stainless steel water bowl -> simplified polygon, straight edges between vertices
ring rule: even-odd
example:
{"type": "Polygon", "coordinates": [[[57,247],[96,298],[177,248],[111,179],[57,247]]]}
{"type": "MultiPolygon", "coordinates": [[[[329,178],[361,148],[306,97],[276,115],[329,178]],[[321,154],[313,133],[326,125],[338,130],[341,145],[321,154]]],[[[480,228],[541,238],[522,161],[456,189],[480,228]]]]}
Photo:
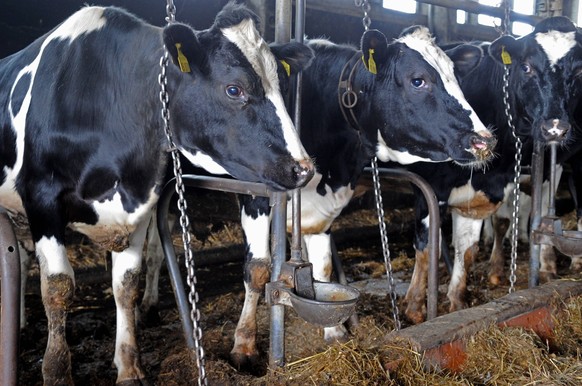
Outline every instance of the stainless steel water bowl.
{"type": "Polygon", "coordinates": [[[294,293],[290,291],[290,299],[293,307],[301,318],[310,323],[324,327],[331,327],[345,322],[355,310],[355,306],[360,295],[359,291],[352,287],[335,283],[314,282],[315,299],[308,299],[300,297],[294,293]]]}

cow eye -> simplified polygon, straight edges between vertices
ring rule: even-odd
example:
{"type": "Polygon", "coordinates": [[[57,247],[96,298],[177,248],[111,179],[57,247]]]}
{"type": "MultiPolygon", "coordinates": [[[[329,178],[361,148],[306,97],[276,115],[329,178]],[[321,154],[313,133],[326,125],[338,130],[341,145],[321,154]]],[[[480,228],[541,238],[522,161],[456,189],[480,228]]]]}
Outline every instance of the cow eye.
{"type": "Polygon", "coordinates": [[[522,71],[527,74],[531,73],[532,71],[531,67],[530,65],[526,63],[522,63],[521,66],[522,71]]]}
{"type": "Polygon", "coordinates": [[[411,80],[411,85],[416,88],[420,88],[424,86],[425,84],[425,83],[424,79],[420,78],[415,78],[411,80]]]}
{"type": "Polygon", "coordinates": [[[238,86],[234,85],[228,85],[225,90],[228,97],[229,96],[231,98],[239,98],[243,96],[244,94],[244,92],[242,88],[238,86]]]}

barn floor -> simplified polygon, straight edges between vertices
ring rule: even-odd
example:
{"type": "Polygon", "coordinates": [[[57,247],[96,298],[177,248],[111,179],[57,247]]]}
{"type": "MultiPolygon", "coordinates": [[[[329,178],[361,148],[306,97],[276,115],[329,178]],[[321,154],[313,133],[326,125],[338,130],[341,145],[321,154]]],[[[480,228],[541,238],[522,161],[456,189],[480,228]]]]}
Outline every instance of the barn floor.
{"type": "MultiPolygon", "coordinates": [[[[199,266],[196,271],[201,302],[201,324],[203,328],[203,344],[206,354],[206,369],[211,384],[261,385],[266,383],[268,339],[268,309],[264,302],[260,306],[258,320],[259,325],[258,346],[263,355],[257,367],[248,372],[235,370],[228,362],[234,331],[243,300],[241,238],[236,206],[229,195],[219,194],[213,199],[197,199],[190,207],[195,237],[195,257],[209,259],[218,255],[232,254],[234,262],[224,264],[199,266]],[[199,208],[204,208],[204,215],[197,215],[199,208]]],[[[71,253],[77,272],[76,298],[68,319],[67,337],[71,350],[75,384],[98,385],[111,385],[115,383],[116,372],[112,365],[115,330],[115,310],[110,284],[110,260],[105,253],[81,240],[71,253]]],[[[143,364],[152,385],[191,385],[197,383],[195,361],[186,348],[168,276],[164,268],[160,284],[161,300],[158,319],[148,320],[138,332],[143,364]]],[[[365,283],[369,288],[381,285],[384,266],[374,213],[369,195],[364,195],[338,219],[334,227],[336,242],[348,281],[365,283]]],[[[32,268],[26,293],[28,324],[20,337],[19,383],[23,385],[42,385],[41,367],[46,340],[46,320],[40,296],[37,266],[32,268]]],[[[391,255],[400,289],[409,282],[414,262],[411,244],[413,211],[410,207],[410,198],[403,192],[385,197],[386,208],[393,202],[397,203],[387,214],[391,255]]],[[[306,357],[326,349],[321,330],[299,319],[293,310],[288,309],[286,321],[286,350],[288,363],[306,357]]],[[[487,257],[490,247],[482,245],[478,260],[469,277],[469,304],[474,307],[507,294],[507,284],[492,288],[487,282],[487,257]]],[[[360,319],[388,332],[393,329],[392,314],[389,297],[384,292],[372,292],[361,295],[357,310],[360,319]]],[[[528,246],[519,246],[517,289],[527,288],[528,246]]],[[[441,262],[439,284],[439,315],[445,314],[448,306],[445,294],[449,276],[441,262]]],[[[567,275],[567,257],[559,265],[561,275],[567,275]]],[[[573,213],[565,212],[564,225],[572,224],[573,213]]],[[[399,309],[402,315],[404,306],[400,297],[399,309]]],[[[404,328],[408,325],[401,314],[404,328]]],[[[507,257],[511,249],[506,245],[507,257]]]]}

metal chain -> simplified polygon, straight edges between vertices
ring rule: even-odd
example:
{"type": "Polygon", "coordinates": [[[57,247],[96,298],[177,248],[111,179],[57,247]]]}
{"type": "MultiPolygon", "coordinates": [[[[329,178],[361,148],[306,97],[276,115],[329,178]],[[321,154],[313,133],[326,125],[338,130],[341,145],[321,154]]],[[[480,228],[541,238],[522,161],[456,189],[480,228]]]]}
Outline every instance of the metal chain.
{"type": "Polygon", "coordinates": [[[384,215],[383,203],[377,161],[377,157],[374,157],[371,162],[376,206],[379,227],[381,238],[382,247],[385,266],[386,269],[393,314],[393,318],[396,330],[400,330],[401,326],[397,301],[396,287],[394,282],[393,269],[391,264],[389,247],[386,227],[384,215]]]}
{"type": "MultiPolygon", "coordinates": [[[[167,76],[166,72],[169,56],[167,49],[164,53],[160,60],[160,65],[161,71],[158,80],[160,87],[160,100],[162,104],[162,108],[161,113],[163,121],[165,134],[169,145],[169,149],[172,157],[174,174],[176,181],[175,189],[178,196],[178,200],[177,205],[180,212],[180,225],[182,229],[182,239],[185,256],[185,264],[187,271],[187,283],[190,289],[188,299],[191,305],[190,317],[193,324],[193,334],[198,372],[198,385],[207,385],[208,381],[206,377],[204,351],[202,344],[202,330],[200,326],[200,312],[198,306],[199,297],[196,289],[197,279],[195,275],[195,267],[193,255],[191,247],[191,239],[189,229],[190,224],[187,214],[187,205],[184,194],[185,190],[182,175],[181,165],[177,148],[173,142],[170,125],[169,94],[167,88],[167,76]]],[[[169,24],[175,22],[175,13],[176,9],[172,0],[167,0],[166,10],[167,14],[166,20],[169,24]]]]}
{"type": "MultiPolygon", "coordinates": [[[[377,158],[375,156],[371,162],[376,206],[383,253],[388,282],[393,314],[393,318],[396,330],[400,330],[401,326],[397,301],[397,297],[393,274],[393,270],[390,259],[390,254],[386,226],[384,218],[384,212],[382,199],[382,195],[377,162],[377,158]]],[[[361,7],[364,15],[362,20],[365,31],[368,31],[369,27],[371,24],[371,20],[368,13],[372,10],[368,0],[354,0],[356,7],[361,7]]]]}
{"type": "Polygon", "coordinates": [[[510,19],[510,12],[511,0],[503,0],[504,12],[504,21],[502,34],[505,35],[509,35],[510,33],[511,20],[510,19]]]}
{"type": "Polygon", "coordinates": [[[364,15],[362,21],[364,28],[365,31],[369,31],[368,30],[371,24],[371,19],[368,14],[369,13],[371,9],[371,5],[370,5],[368,0],[354,0],[355,6],[359,8],[361,7],[364,15]]]}
{"type": "Polygon", "coordinates": [[[522,150],[522,143],[520,139],[517,135],[515,127],[513,123],[512,118],[509,100],[509,94],[508,90],[509,86],[509,65],[504,65],[503,86],[503,101],[505,108],[504,110],[507,118],[507,122],[512,131],[512,135],[515,140],[515,148],[516,150],[514,171],[513,206],[511,230],[511,247],[512,245],[511,256],[510,272],[509,281],[510,281],[509,294],[515,291],[516,274],[517,266],[517,250],[518,238],[520,185],[522,150]]]}

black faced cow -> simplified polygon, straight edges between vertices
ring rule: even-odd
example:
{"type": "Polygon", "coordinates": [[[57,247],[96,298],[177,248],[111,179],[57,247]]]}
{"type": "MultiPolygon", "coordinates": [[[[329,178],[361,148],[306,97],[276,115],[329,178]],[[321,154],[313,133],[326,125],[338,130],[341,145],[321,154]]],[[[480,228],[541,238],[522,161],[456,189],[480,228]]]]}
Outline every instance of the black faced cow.
{"type": "MultiPolygon", "coordinates": [[[[395,159],[402,162],[454,160],[465,165],[483,162],[490,153],[494,140],[464,98],[454,75],[452,62],[434,43],[429,31],[423,27],[414,27],[406,31],[400,38],[389,44],[384,36],[378,30],[364,33],[361,44],[364,62],[369,64],[371,48],[376,69],[367,68],[361,63],[362,54],[351,47],[333,44],[328,41],[315,40],[308,42],[316,55],[310,67],[303,72],[303,86],[301,128],[301,140],[316,163],[316,175],[301,192],[301,229],[308,259],[313,265],[314,280],[326,282],[330,280],[331,268],[330,226],[353,196],[355,185],[364,168],[376,153],[381,160],[395,159]],[[358,98],[353,117],[348,111],[345,118],[338,100],[338,85],[342,96],[346,78],[358,98]]],[[[251,364],[257,357],[255,316],[257,303],[270,273],[269,222],[269,206],[266,200],[241,197],[241,218],[247,246],[244,277],[246,294],[244,306],[235,334],[235,343],[231,353],[232,361],[239,366],[251,364]]],[[[325,329],[325,339],[330,340],[342,338],[346,332],[342,325],[325,329]]],[[[287,222],[289,227],[291,214],[289,209],[287,222]]]]}
{"type": "MultiPolygon", "coordinates": [[[[3,140],[0,146],[2,169],[0,191],[0,203],[20,225],[27,219],[41,271],[41,290],[48,321],[48,343],[43,362],[44,384],[72,384],[70,356],[65,337],[66,312],[73,298],[74,276],[65,251],[65,230],[68,226],[113,251],[112,284],[117,307],[117,332],[114,362],[118,370],[117,382],[136,382],[144,378],[135,337],[135,305],[142,250],[149,218],[163,182],[168,147],[160,110],[158,76],[165,47],[172,58],[166,69],[170,128],[176,147],[190,161],[209,170],[229,174],[236,178],[266,183],[273,189],[285,190],[303,186],[313,174],[314,167],[301,144],[285,107],[279,88],[277,62],[258,32],[256,16],[240,5],[230,4],[222,10],[209,30],[195,31],[186,25],[175,23],[163,29],[151,26],[118,8],[85,7],[22,51],[0,61],[0,122],[3,140]]],[[[25,233],[17,232],[21,241],[25,233]]]]}
{"type": "MultiPolygon", "coordinates": [[[[570,126],[568,113],[570,96],[569,89],[573,76],[580,71],[580,62],[571,60],[572,56],[580,56],[575,26],[565,18],[559,17],[541,21],[532,33],[519,39],[504,36],[489,44],[483,44],[482,48],[488,53],[474,69],[462,74],[461,86],[468,100],[484,122],[496,127],[495,133],[498,139],[496,156],[488,167],[482,171],[459,167],[451,162],[437,165],[422,163],[410,165],[410,170],[424,177],[432,186],[441,205],[441,212],[445,214],[447,207],[451,209],[453,222],[454,267],[449,288],[450,312],[465,307],[466,278],[467,272],[475,256],[483,219],[495,212],[512,188],[515,153],[514,141],[505,115],[502,90],[504,67],[501,61],[504,49],[511,58],[509,81],[509,90],[513,121],[518,135],[525,141],[535,138],[542,140],[559,140],[567,137],[570,126]]],[[[410,287],[406,295],[407,308],[405,312],[408,318],[415,323],[424,321],[428,256],[427,246],[428,232],[428,211],[423,197],[418,193],[415,237],[416,263],[410,287]]],[[[460,60],[465,66],[472,54],[461,46],[448,52],[455,61],[460,60]]]]}

